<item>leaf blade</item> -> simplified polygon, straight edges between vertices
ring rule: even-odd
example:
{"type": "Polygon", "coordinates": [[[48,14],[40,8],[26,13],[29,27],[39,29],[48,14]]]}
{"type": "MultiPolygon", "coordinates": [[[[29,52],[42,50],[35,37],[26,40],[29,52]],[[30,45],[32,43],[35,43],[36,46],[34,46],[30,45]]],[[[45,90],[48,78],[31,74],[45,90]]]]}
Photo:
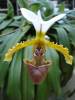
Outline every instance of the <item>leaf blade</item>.
{"type": "Polygon", "coordinates": [[[21,81],[20,83],[21,79],[21,72],[22,58],[22,51],[19,52],[15,54],[10,67],[9,74],[8,83],[7,90],[7,94],[9,97],[10,98],[13,100],[13,99],[16,100],[21,100],[21,87],[20,89],[21,85],[21,81]]]}

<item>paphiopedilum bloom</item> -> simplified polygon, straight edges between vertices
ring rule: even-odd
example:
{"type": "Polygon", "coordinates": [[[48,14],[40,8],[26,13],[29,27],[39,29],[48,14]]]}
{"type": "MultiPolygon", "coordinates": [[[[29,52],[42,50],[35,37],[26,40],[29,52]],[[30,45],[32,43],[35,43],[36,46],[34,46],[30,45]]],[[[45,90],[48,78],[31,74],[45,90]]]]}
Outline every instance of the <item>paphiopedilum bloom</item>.
{"type": "Polygon", "coordinates": [[[66,61],[66,63],[71,64],[72,64],[73,57],[70,54],[69,56],[69,52],[68,48],[63,47],[63,45],[58,45],[56,42],[56,44],[53,42],[48,41],[50,40],[45,39],[45,37],[46,33],[51,26],[57,21],[61,19],[65,16],[66,16],[66,14],[62,14],[58,15],[47,21],[45,21],[42,19],[40,11],[39,10],[37,14],[36,14],[31,11],[30,11],[25,8],[21,8],[21,12],[22,14],[28,21],[32,23],[36,31],[36,37],[30,40],[25,41],[20,43],[17,43],[14,47],[10,48],[6,54],[5,55],[5,60],[7,61],[11,61],[14,53],[21,49],[29,46],[33,46],[33,59],[32,61],[26,60],[28,61],[24,61],[26,65],[27,64],[29,67],[29,71],[33,80],[35,84],[38,84],[43,78],[44,77],[46,76],[46,72],[48,71],[48,66],[52,63],[50,62],[45,60],[44,58],[44,54],[46,50],[46,48],[53,48],[60,52],[62,54],[63,54],[64,57],[66,61]]]}

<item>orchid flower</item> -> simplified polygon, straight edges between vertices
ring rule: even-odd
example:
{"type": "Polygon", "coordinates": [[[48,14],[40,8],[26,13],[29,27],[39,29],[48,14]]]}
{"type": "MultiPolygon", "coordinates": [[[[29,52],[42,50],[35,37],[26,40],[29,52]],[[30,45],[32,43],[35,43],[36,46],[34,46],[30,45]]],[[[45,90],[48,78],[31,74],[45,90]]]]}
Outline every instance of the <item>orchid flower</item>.
{"type": "Polygon", "coordinates": [[[46,33],[51,26],[56,22],[66,16],[66,14],[62,14],[58,15],[47,21],[45,21],[42,19],[40,11],[39,10],[37,14],[36,14],[31,11],[26,9],[27,8],[21,8],[21,12],[25,19],[32,23],[36,31],[36,37],[30,40],[19,43],[17,43],[14,47],[10,48],[6,54],[5,55],[5,61],[11,61],[14,53],[21,49],[29,46],[33,46],[33,49],[40,48],[42,48],[45,52],[46,48],[53,48],[60,52],[65,57],[66,63],[71,64],[72,64],[73,57],[70,55],[69,54],[69,50],[68,49],[63,47],[63,45],[58,45],[56,42],[56,44],[53,42],[48,41],[50,40],[45,39],[45,37],[46,33]]]}

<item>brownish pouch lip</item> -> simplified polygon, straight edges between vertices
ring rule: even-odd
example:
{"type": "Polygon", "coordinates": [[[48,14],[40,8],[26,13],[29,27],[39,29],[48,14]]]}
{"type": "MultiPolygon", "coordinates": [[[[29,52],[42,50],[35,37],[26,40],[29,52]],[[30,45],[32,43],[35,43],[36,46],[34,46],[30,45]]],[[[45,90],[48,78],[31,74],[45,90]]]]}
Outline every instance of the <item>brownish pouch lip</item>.
{"type": "Polygon", "coordinates": [[[45,78],[48,72],[48,66],[46,65],[41,65],[43,66],[34,67],[31,63],[29,66],[28,64],[28,68],[30,76],[34,84],[40,84],[45,78]]]}
{"type": "Polygon", "coordinates": [[[44,64],[39,66],[35,66],[33,62],[31,61],[30,61],[26,60],[28,61],[24,60],[24,63],[27,65],[29,74],[31,79],[32,80],[34,84],[38,85],[39,84],[44,80],[45,80],[45,79],[47,75],[49,66],[53,63],[49,62],[48,62],[44,64]]]}

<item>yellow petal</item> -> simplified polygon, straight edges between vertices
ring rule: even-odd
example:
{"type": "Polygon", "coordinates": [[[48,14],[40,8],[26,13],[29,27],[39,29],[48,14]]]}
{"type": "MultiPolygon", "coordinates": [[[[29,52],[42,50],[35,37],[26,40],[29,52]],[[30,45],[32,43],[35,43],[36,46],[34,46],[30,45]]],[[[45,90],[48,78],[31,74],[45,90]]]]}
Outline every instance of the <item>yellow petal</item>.
{"type": "Polygon", "coordinates": [[[16,46],[15,46],[8,50],[9,51],[5,54],[5,58],[4,61],[11,61],[12,59],[13,54],[23,48],[28,46],[33,45],[35,40],[34,39],[30,41],[25,41],[21,43],[17,43],[16,46]]]}
{"type": "Polygon", "coordinates": [[[71,64],[72,64],[73,58],[70,54],[69,56],[69,50],[68,49],[63,47],[63,45],[54,44],[54,42],[46,41],[47,46],[48,46],[55,49],[64,55],[66,62],[66,63],[71,64]]]}

